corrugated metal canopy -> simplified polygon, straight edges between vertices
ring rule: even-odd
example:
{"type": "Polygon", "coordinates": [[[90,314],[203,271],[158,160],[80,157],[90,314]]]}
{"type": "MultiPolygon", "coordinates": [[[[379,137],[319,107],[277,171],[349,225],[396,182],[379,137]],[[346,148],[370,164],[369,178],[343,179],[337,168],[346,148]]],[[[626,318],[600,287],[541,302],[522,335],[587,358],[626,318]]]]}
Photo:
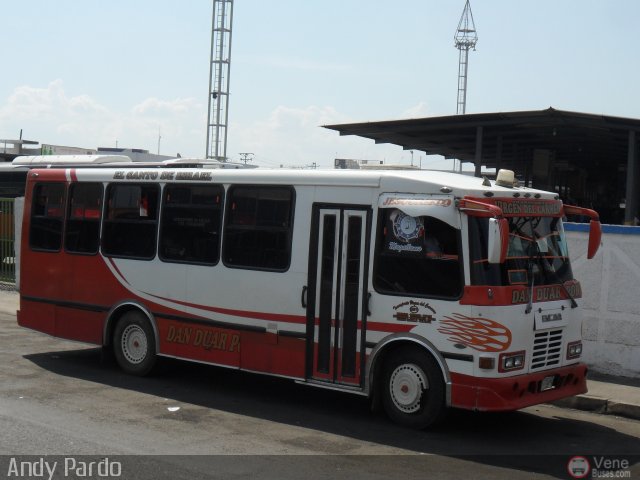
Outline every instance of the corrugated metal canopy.
{"type": "Polygon", "coordinates": [[[337,131],[342,135],[355,135],[371,139],[378,143],[388,143],[398,145],[407,150],[418,150],[472,163],[476,155],[476,135],[479,127],[483,127],[482,150],[482,164],[488,167],[495,167],[497,163],[511,163],[523,158],[523,153],[536,149],[548,149],[556,152],[555,162],[578,160],[619,159],[622,163],[626,163],[629,130],[640,131],[640,120],[627,118],[564,111],[551,108],[545,110],[471,114],[401,120],[329,125],[324,127],[337,131]]]}
{"type": "Polygon", "coordinates": [[[331,125],[324,126],[343,135],[355,135],[373,140],[377,143],[395,144],[407,150],[416,150],[473,163],[479,176],[481,164],[487,168],[509,168],[515,170],[526,185],[559,192],[563,199],[577,202],[585,206],[600,206],[606,220],[611,223],[633,222],[638,214],[640,201],[638,153],[640,120],[620,117],[565,111],[550,108],[545,110],[470,114],[400,120],[331,125]]]}

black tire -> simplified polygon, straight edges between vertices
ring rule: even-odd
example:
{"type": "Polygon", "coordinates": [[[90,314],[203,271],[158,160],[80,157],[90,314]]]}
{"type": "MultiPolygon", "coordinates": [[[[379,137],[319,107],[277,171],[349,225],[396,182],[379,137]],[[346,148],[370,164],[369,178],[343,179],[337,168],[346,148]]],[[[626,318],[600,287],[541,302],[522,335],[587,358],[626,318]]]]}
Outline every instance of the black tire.
{"type": "Polygon", "coordinates": [[[445,395],[445,386],[441,370],[433,357],[429,354],[416,348],[405,348],[392,351],[384,362],[382,376],[382,401],[387,415],[395,422],[413,428],[422,429],[441,421],[446,414],[445,395]]]}
{"type": "Polygon", "coordinates": [[[113,351],[117,362],[122,369],[126,373],[138,376],[143,376],[149,373],[156,363],[156,349],[154,332],[147,317],[138,311],[129,311],[122,316],[115,327],[113,338],[113,351]]]}

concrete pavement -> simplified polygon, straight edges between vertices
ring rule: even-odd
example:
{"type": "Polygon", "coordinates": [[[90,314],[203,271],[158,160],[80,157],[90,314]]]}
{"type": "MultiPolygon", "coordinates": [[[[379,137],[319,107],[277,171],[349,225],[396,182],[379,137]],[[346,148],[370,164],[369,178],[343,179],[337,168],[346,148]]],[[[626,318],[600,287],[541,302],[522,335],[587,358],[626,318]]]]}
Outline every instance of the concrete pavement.
{"type": "MultiPolygon", "coordinates": [[[[640,378],[616,377],[590,372],[588,383],[589,393],[553,402],[556,406],[613,415],[640,420],[640,378]]],[[[15,314],[19,304],[19,296],[12,285],[0,285],[0,312],[15,314]]]]}

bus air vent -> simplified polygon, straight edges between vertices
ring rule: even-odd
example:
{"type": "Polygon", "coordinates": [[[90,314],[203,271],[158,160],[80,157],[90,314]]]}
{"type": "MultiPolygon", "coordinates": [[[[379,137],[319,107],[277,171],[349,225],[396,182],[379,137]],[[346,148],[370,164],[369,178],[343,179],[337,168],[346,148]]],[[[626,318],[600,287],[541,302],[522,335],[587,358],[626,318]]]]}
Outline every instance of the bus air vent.
{"type": "Polygon", "coordinates": [[[560,364],[562,349],[562,329],[558,330],[550,330],[536,333],[533,346],[533,350],[531,364],[531,370],[537,370],[557,366],[560,364]]]}

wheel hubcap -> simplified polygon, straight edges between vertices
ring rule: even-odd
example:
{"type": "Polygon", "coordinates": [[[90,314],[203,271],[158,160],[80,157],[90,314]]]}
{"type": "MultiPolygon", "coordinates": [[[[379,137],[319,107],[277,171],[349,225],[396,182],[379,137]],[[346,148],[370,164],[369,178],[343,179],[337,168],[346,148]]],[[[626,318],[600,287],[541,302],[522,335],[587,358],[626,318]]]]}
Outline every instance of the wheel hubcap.
{"type": "Polygon", "coordinates": [[[421,368],[414,364],[404,364],[397,367],[392,373],[389,386],[392,400],[395,406],[404,413],[414,413],[420,409],[423,392],[428,389],[428,383],[426,375],[421,368]]]}
{"type": "Polygon", "coordinates": [[[125,329],[122,335],[121,345],[122,347],[122,352],[127,361],[133,364],[139,364],[145,359],[147,351],[147,339],[144,331],[139,325],[128,325],[125,329]]]}

